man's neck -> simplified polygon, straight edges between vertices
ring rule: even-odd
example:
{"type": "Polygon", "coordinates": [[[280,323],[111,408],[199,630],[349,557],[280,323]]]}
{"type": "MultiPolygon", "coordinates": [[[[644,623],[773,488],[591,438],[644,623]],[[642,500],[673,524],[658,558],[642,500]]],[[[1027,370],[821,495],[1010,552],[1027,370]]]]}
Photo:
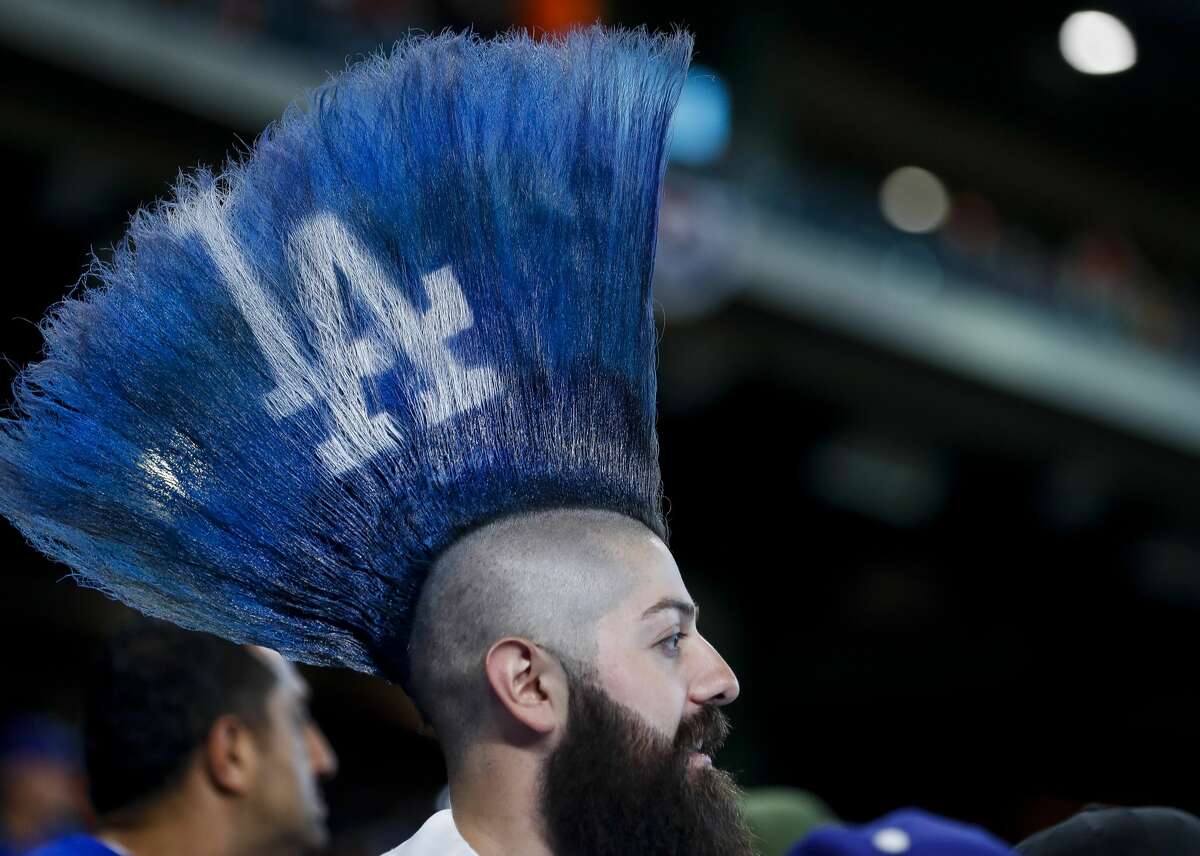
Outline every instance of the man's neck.
{"type": "Polygon", "coordinates": [[[212,830],[193,829],[186,831],[184,825],[178,824],[170,827],[120,827],[100,828],[96,836],[104,843],[112,846],[117,852],[131,856],[159,856],[166,853],[175,856],[233,856],[233,851],[214,839],[212,830]]]}
{"type": "Polygon", "coordinates": [[[516,852],[526,856],[555,856],[544,841],[538,798],[539,763],[526,753],[511,748],[493,746],[478,751],[452,775],[450,785],[452,812],[458,832],[478,856],[507,856],[516,852]]]}
{"type": "Polygon", "coordinates": [[[106,818],[99,825],[97,836],[102,842],[115,846],[119,853],[127,853],[133,856],[246,856],[239,847],[232,823],[217,807],[204,798],[188,800],[187,795],[178,795],[139,810],[134,816],[106,818]]]}

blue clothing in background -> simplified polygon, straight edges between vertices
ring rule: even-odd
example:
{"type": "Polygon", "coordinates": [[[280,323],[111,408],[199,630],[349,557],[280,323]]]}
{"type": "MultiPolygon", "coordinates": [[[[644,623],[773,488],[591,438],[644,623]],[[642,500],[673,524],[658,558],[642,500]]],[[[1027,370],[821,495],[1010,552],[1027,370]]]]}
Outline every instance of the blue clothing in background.
{"type": "Polygon", "coordinates": [[[117,852],[92,837],[84,835],[72,835],[44,845],[26,856],[121,856],[117,852]]]}
{"type": "Polygon", "coordinates": [[[855,827],[830,825],[815,830],[789,851],[788,856],[882,856],[886,854],[902,854],[906,856],[1014,856],[1013,851],[1005,844],[979,828],[913,809],[894,812],[869,824],[855,827]]]}

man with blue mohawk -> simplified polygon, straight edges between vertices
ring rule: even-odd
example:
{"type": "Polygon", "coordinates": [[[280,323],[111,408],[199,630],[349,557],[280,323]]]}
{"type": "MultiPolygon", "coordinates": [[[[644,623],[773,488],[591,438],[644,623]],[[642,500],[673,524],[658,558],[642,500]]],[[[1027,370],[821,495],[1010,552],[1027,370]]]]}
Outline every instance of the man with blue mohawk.
{"type": "Polygon", "coordinates": [[[41,551],[71,567],[77,578],[148,614],[315,664],[349,667],[403,683],[432,723],[445,751],[453,809],[436,815],[394,854],[626,854],[738,854],[750,852],[731,779],[710,763],[728,728],[719,708],[739,693],[734,673],[697,631],[696,610],[665,543],[655,422],[655,340],[650,291],[666,131],[690,61],[691,37],[596,28],[538,42],[522,35],[416,37],[348,69],[270,127],[243,162],[181,180],[172,200],[137,213],[111,260],[89,271],[89,288],[56,308],[44,322],[45,356],[17,379],[14,414],[0,433],[0,509],[41,551]]]}

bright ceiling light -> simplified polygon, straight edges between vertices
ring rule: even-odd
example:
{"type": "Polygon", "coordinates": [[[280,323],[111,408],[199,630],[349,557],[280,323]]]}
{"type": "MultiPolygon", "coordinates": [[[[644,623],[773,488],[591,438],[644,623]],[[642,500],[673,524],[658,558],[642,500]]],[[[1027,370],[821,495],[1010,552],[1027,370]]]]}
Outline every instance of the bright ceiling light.
{"type": "Polygon", "coordinates": [[[1059,36],[1060,49],[1065,60],[1074,68],[1083,73],[1095,75],[1115,74],[1131,68],[1137,61],[1137,48],[1132,33],[1121,20],[1105,12],[1091,10],[1074,12],[1063,23],[1059,36]]]}
{"type": "Polygon", "coordinates": [[[883,215],[893,226],[905,232],[922,233],[936,230],[945,220],[950,207],[949,197],[943,183],[934,175],[921,167],[907,166],[895,170],[884,180],[880,192],[880,204],[883,215]]]}

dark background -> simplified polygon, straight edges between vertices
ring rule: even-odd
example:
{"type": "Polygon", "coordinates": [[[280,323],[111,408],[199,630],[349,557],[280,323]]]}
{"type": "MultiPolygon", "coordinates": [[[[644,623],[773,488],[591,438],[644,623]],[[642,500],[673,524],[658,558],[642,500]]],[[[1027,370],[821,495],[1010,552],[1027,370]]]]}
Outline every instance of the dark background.
{"type": "MultiPolygon", "coordinates": [[[[1095,78],[1070,69],[1058,51],[1058,27],[1076,7],[1066,3],[789,3],[785,12],[749,4],[585,2],[34,2],[0,3],[0,151],[6,171],[5,267],[0,293],[0,351],[11,361],[4,379],[39,353],[35,322],[78,279],[92,250],[103,256],[137,206],[167,193],[178,169],[216,163],[251,140],[285,101],[358,54],[414,28],[467,27],[490,33],[515,23],[555,26],[574,19],[692,28],[699,62],[729,84],[733,136],[710,163],[675,165],[663,215],[682,230],[662,238],[661,446],[674,552],[704,612],[704,631],[740,674],[743,696],[731,710],[736,732],[721,761],[747,785],[787,785],[813,790],[851,821],[909,804],[979,823],[1014,841],[1090,802],[1163,803],[1197,811],[1193,632],[1200,607],[1200,419],[1187,390],[1200,391],[1195,301],[1200,267],[1200,169],[1190,123],[1200,81],[1198,7],[1169,0],[1104,3],[1137,37],[1140,62],[1125,73],[1095,78]],[[296,82],[279,103],[153,73],[129,59],[141,47],[168,71],[179,55],[172,39],[233,51],[248,75],[296,82]],[[950,218],[933,234],[905,235],[883,220],[877,197],[883,177],[904,164],[934,171],[950,190],[950,218]],[[948,311],[967,308],[980,331],[1009,330],[991,349],[934,347],[963,328],[948,311]],[[930,286],[910,295],[886,273],[895,252],[930,286]],[[799,263],[766,264],[766,234],[795,249],[799,263]],[[716,255],[700,276],[688,266],[689,236],[716,255]],[[833,268],[805,268],[814,240],[836,249],[833,268]],[[842,288],[840,270],[879,269],[871,284],[842,288]],[[1034,359],[1047,342],[1062,350],[1034,359]]],[[[435,745],[411,732],[412,712],[397,690],[361,677],[311,669],[317,715],[342,757],[342,773],[328,788],[342,841],[386,850],[428,812],[444,779],[435,745]]],[[[40,709],[76,716],[79,665],[124,610],[66,580],[5,527],[0,532],[3,714],[40,709]]]]}

